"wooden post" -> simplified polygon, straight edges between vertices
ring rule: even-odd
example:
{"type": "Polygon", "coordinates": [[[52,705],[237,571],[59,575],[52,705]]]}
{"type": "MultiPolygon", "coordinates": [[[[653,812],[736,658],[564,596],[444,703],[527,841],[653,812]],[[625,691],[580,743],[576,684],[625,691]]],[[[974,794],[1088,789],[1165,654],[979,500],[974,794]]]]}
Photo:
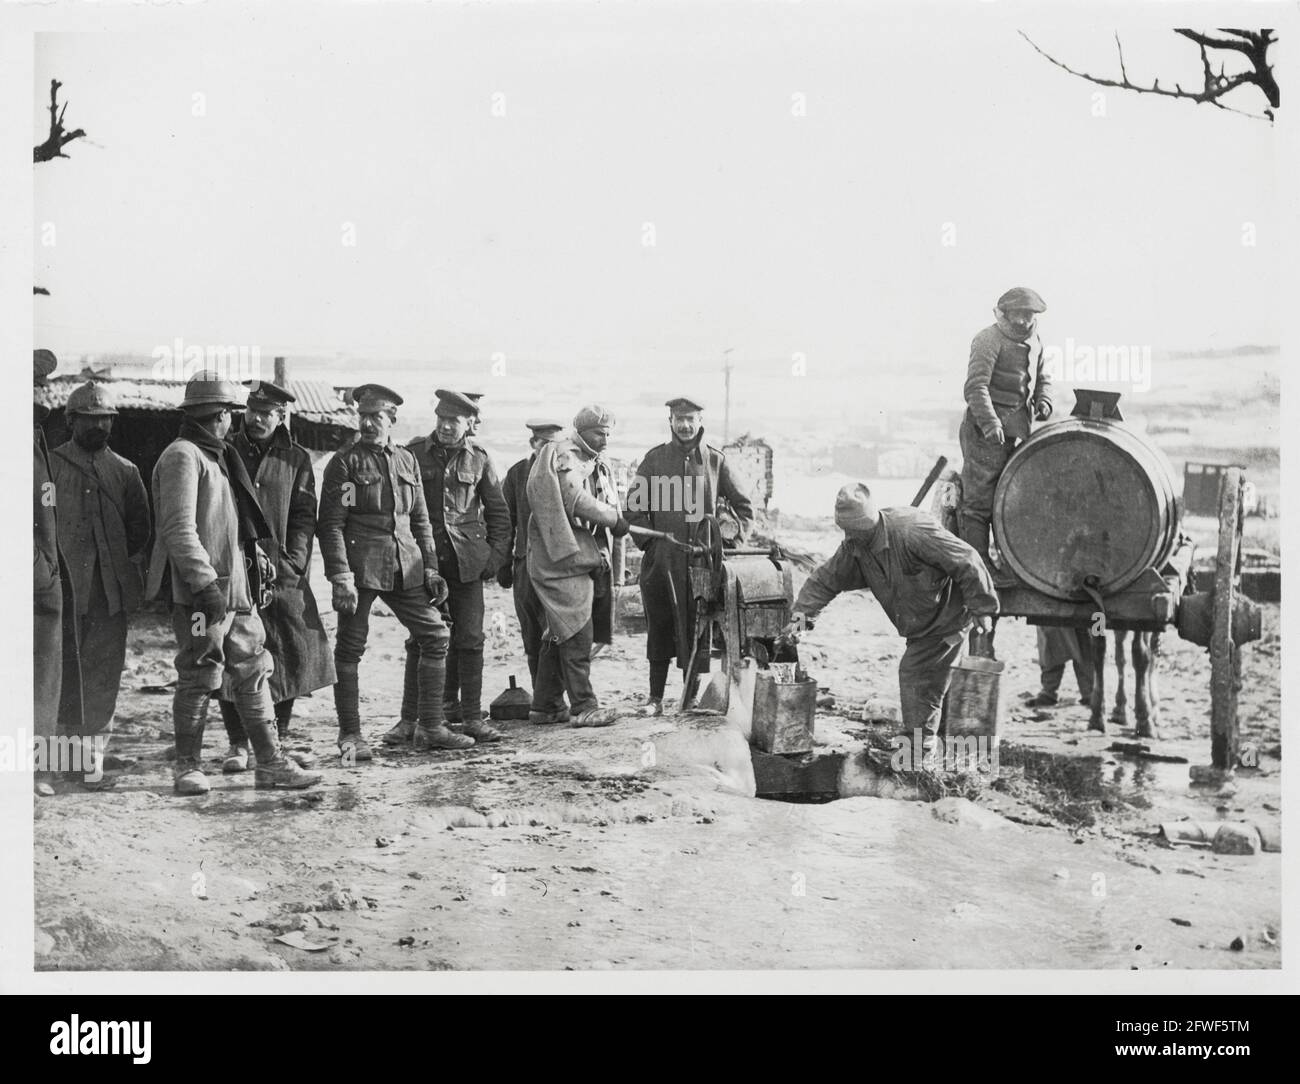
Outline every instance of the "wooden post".
{"type": "Polygon", "coordinates": [[[1240,649],[1233,641],[1233,619],[1238,583],[1242,527],[1242,472],[1236,468],[1230,468],[1222,474],[1219,493],[1219,529],[1214,588],[1213,627],[1210,646],[1211,670],[1211,768],[1227,773],[1235,768],[1239,750],[1238,692],[1241,685],[1241,666],[1240,649]]]}
{"type": "Polygon", "coordinates": [[[273,382],[282,387],[287,387],[287,373],[286,358],[282,356],[276,356],[273,362],[273,382]]]}

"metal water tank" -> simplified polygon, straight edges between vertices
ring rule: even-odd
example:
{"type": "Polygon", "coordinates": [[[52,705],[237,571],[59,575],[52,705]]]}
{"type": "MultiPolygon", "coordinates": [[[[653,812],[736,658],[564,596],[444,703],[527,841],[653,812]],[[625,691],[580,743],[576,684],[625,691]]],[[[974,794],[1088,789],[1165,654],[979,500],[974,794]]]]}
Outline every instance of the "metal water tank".
{"type": "Polygon", "coordinates": [[[1160,568],[1172,552],[1178,533],[1181,508],[1176,496],[1174,472],[1165,455],[1119,420],[1073,417],[1039,429],[1013,453],[995,490],[992,518],[994,537],[1005,565],[1027,586],[1060,600],[1087,597],[1084,586],[1089,583],[1104,597],[1122,591],[1147,568],[1160,568]]]}

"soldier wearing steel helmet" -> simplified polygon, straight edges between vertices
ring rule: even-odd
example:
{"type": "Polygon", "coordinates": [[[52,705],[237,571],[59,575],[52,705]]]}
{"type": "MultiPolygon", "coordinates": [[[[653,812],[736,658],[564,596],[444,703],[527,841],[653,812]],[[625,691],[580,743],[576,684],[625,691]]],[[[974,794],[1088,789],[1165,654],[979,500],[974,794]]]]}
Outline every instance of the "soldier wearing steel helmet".
{"type": "Polygon", "coordinates": [[[179,648],[176,658],[177,686],[173,702],[173,723],[176,747],[175,790],[184,795],[206,794],[210,787],[200,765],[208,697],[215,692],[235,701],[257,759],[255,782],[258,787],[304,788],[320,781],[319,773],[307,772],[284,754],[278,741],[269,682],[274,662],[265,647],[265,632],[256,607],[264,583],[274,570],[256,544],[273,536],[241,458],[224,440],[230,428],[233,410],[242,404],[242,388],[215,375],[202,372],[189,379],[181,405],[185,414],[178,437],[163,451],[152,474],[157,534],[148,580],[147,598],[165,598],[172,603],[172,621],[179,648]]]}
{"type": "Polygon", "coordinates": [[[960,536],[988,562],[993,495],[999,478],[1016,446],[1029,436],[1033,421],[1046,421],[1052,413],[1051,378],[1043,363],[1043,348],[1037,332],[1037,317],[1047,306],[1035,291],[1019,286],[1007,291],[997,301],[994,324],[979,332],[972,341],[964,392],[967,409],[958,435],[963,457],[960,536]]]}
{"type": "Polygon", "coordinates": [[[78,713],[63,705],[58,726],[62,733],[92,735],[107,732],[113,719],[126,655],[128,618],[141,604],[144,585],[143,568],[151,530],[151,518],[146,491],[138,468],[107,446],[117,412],[114,396],[107,385],[91,382],[74,389],[64,409],[71,426],[72,438],[53,450],[50,461],[52,477],[59,495],[58,538],[73,575],[82,685],[82,711],[78,713]]]}
{"type": "Polygon", "coordinates": [[[444,722],[443,701],[449,633],[437,607],[447,599],[448,587],[439,573],[438,556],[416,455],[392,440],[391,431],[403,397],[380,384],[367,384],[352,390],[360,420],[359,442],[335,454],[324,472],[317,530],[327,576],[333,585],[333,607],[339,615],[335,651],[335,702],[339,723],[339,749],[345,764],[368,760],[373,756],[363,735],[359,704],[359,664],[368,639],[370,609],[380,598],[407,629],[415,643],[417,716],[411,740],[417,751],[436,748],[458,749],[474,746],[474,738],[448,730],[444,722]]]}

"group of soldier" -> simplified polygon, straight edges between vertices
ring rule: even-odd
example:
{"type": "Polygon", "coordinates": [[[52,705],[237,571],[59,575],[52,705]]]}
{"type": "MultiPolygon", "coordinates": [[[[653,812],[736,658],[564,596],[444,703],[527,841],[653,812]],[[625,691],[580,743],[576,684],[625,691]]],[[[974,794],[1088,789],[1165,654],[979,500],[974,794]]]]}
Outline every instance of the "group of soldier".
{"type": "MultiPolygon", "coordinates": [[[[288,730],[296,698],[332,686],[341,763],[351,766],[372,759],[361,710],[360,671],[374,602],[382,601],[407,631],[401,716],[381,741],[417,751],[459,749],[503,739],[483,714],[484,586],[490,579],[511,590],[533,686],[530,724],[608,727],[621,713],[601,704],[591,682],[591,657],[612,639],[615,574],[628,535],[643,550],[639,579],[647,620],[648,690],[636,713],[659,716],[673,659],[684,669],[698,635],[691,617],[685,540],[690,522],[729,505],[742,541],[754,522],[751,502],[723,452],[704,441],[703,405],[687,396],[668,400],[669,439],[642,457],[625,506],[606,453],[616,417],[599,404],[581,407],[569,427],[547,417],[528,421],[531,453],[500,478],[476,435],[481,396],[439,389],[433,431],[402,446],[392,438],[402,396],[373,382],[351,389],[359,420],[358,438],[329,459],[318,503],[310,455],[291,438],[286,421],[294,396],[276,383],[249,381],[246,390],[213,374],[198,374],[186,385],[179,436],[162,452],[152,476],[154,524],[138,468],[106,446],[116,412],[108,386],[89,382],[66,402],[72,438],[50,452],[36,424],[36,734],[100,735],[110,727],[125,657],[127,617],[144,597],[169,603],[177,648],[173,714],[176,793],[207,793],[201,755],[209,699],[217,698],[229,741],[223,772],[252,771],[258,787],[303,788],[319,782],[309,749],[295,745],[288,730]],[[332,652],[308,578],[317,539],[338,620],[332,652]],[[633,500],[631,494],[681,494],[677,501],[633,500]]],[[[833,513],[845,540],[801,589],[783,637],[794,643],[838,593],[869,587],[907,645],[899,667],[902,724],[933,742],[950,677],[969,627],[990,631],[999,607],[988,537],[993,488],[1012,451],[1053,409],[1035,319],[1046,308],[1036,293],[1018,287],[998,298],[994,323],[972,342],[960,439],[964,458],[960,538],[916,508],[881,508],[863,483],[842,488],[833,513]]],[[[37,383],[53,368],[53,355],[37,351],[37,383]]],[[[38,793],[52,793],[55,773],[37,773],[38,793]]]]}
{"type": "MultiPolygon", "coordinates": [[[[501,479],[476,436],[480,396],[439,388],[433,431],[402,446],[391,436],[403,398],[390,388],[370,383],[350,390],[359,421],[357,439],[333,455],[325,469],[318,502],[310,455],[291,438],[286,421],[294,397],[288,389],[262,380],[241,386],[204,372],[186,384],[179,436],[163,450],[152,476],[153,518],[138,468],[106,446],[117,413],[109,386],[92,382],[74,390],[66,406],[72,438],[51,452],[36,425],[37,633],[36,733],[104,734],[111,724],[125,658],[127,616],[145,598],[168,603],[177,646],[173,715],[176,793],[196,796],[209,790],[201,755],[209,701],[216,698],[229,740],[223,772],[252,771],[259,787],[302,788],[320,781],[309,748],[293,744],[289,731],[295,699],[332,686],[341,763],[352,766],[373,759],[363,724],[359,678],[373,604],[381,600],[407,630],[401,716],[381,741],[420,750],[461,749],[504,738],[483,714],[484,586],[489,579],[512,591],[533,687],[530,723],[598,727],[615,723],[619,712],[600,704],[589,673],[597,645],[611,643],[618,550],[635,524],[670,533],[725,499],[745,530],[753,509],[721,452],[704,442],[701,405],[685,397],[669,401],[671,439],[648,454],[639,471],[676,475],[704,504],[623,508],[606,449],[616,418],[597,404],[579,409],[569,432],[560,420],[529,420],[530,452],[501,479]],[[338,618],[332,651],[308,577],[317,540],[338,618]]],[[[684,648],[685,565],[647,536],[641,579],[647,614],[650,686],[642,714],[661,715],[667,671],[684,648]]],[[[38,793],[52,792],[58,772],[37,774],[38,793]]],[[[54,365],[37,356],[38,384],[54,365]]]]}

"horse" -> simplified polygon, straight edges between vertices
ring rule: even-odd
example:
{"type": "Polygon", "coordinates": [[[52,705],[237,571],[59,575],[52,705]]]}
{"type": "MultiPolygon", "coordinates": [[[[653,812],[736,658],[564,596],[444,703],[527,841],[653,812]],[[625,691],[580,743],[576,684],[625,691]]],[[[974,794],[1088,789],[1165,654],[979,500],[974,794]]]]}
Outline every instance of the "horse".
{"type": "MultiPolygon", "coordinates": [[[[1155,739],[1159,737],[1157,724],[1158,704],[1157,670],[1161,632],[1133,632],[1131,654],[1135,682],[1134,697],[1134,716],[1136,737],[1155,739]]],[[[1104,717],[1106,703],[1105,680],[1107,638],[1104,634],[1091,637],[1094,682],[1090,704],[1090,720],[1088,729],[1104,733],[1106,729],[1104,717]]],[[[1125,691],[1125,646],[1130,632],[1112,630],[1115,643],[1117,676],[1115,702],[1109,717],[1111,723],[1120,726],[1128,726],[1127,701],[1125,691]]]]}

